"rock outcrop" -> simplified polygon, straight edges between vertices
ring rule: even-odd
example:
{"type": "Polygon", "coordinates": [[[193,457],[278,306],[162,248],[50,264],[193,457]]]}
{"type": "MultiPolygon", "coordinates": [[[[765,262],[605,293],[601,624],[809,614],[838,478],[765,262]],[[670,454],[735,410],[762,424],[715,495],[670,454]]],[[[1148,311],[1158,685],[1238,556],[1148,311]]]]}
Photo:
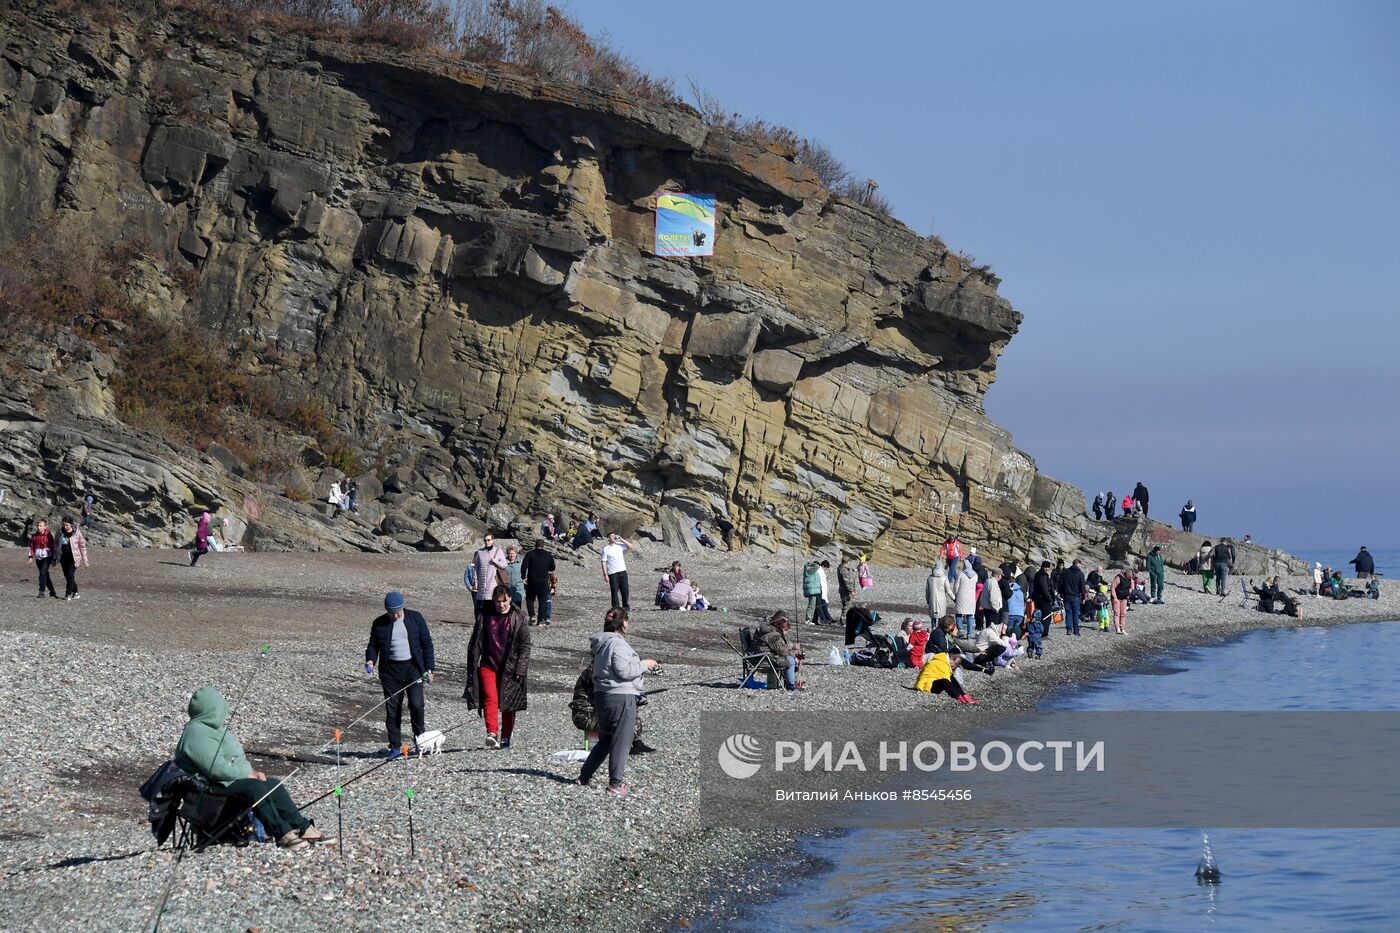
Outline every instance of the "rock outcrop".
{"type": "MultiPolygon", "coordinates": [[[[1112,533],[1106,547],[1109,559],[1116,565],[1132,564],[1140,568],[1153,547],[1159,547],[1168,566],[1182,569],[1192,560],[1207,537],[1197,532],[1186,533],[1165,524],[1139,516],[1119,516],[1106,524],[1111,525],[1112,533]]],[[[1251,543],[1247,544],[1231,539],[1237,555],[1233,573],[1241,577],[1262,577],[1274,575],[1302,575],[1309,572],[1308,564],[1289,553],[1251,543]]],[[[1214,538],[1215,544],[1224,539],[1214,538]]]]}
{"type": "MultiPolygon", "coordinates": [[[[198,286],[148,295],[151,312],[189,321],[231,350],[231,365],[279,379],[288,392],[318,399],[365,454],[385,465],[377,518],[356,546],[456,546],[479,522],[504,532],[543,513],[595,511],[615,521],[654,526],[680,544],[694,520],[727,513],[749,547],[869,549],[885,560],[924,560],[949,531],[991,548],[1037,555],[1076,550],[1088,532],[1081,492],[1045,476],[986,415],[981,402],[1021,317],[996,291],[996,280],[933,239],[830,193],[790,155],[706,126],[693,111],[592,89],[565,87],[453,60],[260,30],[232,39],[190,20],[95,23],[25,0],[0,13],[0,238],[16,239],[50,214],[77,215],[105,243],[144,239],[170,261],[198,269],[198,286]],[[720,210],[714,257],[678,260],[653,256],[653,199],[662,190],[715,192],[720,210]]],[[[216,500],[200,476],[215,472],[223,489],[254,489],[220,451],[183,471],[165,450],[157,458],[178,482],[161,481],[165,519],[216,500]]],[[[11,417],[8,469],[23,470],[37,444],[62,459],[95,445],[55,424],[11,417]]],[[[65,474],[34,475],[28,485],[106,483],[90,457],[65,474]]],[[[217,499],[243,519],[239,496],[221,492],[217,499]]],[[[83,417],[112,419],[89,404],[83,417]]]]}

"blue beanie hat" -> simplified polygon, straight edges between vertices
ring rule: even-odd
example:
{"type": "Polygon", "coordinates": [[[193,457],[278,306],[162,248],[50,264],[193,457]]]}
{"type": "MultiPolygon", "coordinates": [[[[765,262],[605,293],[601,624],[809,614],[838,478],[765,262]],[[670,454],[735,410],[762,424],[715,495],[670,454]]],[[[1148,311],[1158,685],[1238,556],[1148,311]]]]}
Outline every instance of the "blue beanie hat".
{"type": "Polygon", "coordinates": [[[384,601],[385,609],[390,612],[398,611],[403,609],[405,605],[405,600],[402,594],[396,590],[387,594],[384,601]]]}

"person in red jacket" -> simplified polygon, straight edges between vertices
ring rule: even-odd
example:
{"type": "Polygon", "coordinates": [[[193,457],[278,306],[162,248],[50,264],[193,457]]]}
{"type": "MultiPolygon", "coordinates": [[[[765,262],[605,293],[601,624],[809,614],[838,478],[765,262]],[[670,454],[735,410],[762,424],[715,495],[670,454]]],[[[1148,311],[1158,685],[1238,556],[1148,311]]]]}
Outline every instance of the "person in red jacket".
{"type": "Polygon", "coordinates": [[[51,580],[49,570],[56,557],[57,543],[45,520],[38,520],[36,533],[31,535],[28,561],[34,562],[38,571],[39,598],[43,598],[46,590],[54,599],[58,597],[51,580]]]}
{"type": "Polygon", "coordinates": [[[930,633],[926,623],[922,621],[914,621],[912,627],[907,636],[910,668],[922,668],[925,658],[925,650],[930,638],[930,633]]]}

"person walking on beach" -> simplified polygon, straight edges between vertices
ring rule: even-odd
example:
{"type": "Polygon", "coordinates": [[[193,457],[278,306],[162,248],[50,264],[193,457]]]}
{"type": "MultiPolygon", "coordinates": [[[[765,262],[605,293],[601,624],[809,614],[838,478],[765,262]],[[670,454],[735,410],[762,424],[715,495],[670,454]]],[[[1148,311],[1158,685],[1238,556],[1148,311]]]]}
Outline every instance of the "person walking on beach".
{"type": "Polygon", "coordinates": [[[518,553],[518,549],[513,545],[506,548],[506,571],[507,579],[506,584],[510,589],[513,603],[517,606],[523,606],[525,601],[521,560],[518,553]]]}
{"type": "Polygon", "coordinates": [[[625,552],[631,549],[632,545],[615,532],[608,535],[608,543],[601,549],[600,560],[602,571],[609,588],[612,606],[630,610],[628,577],[625,556],[625,552]]]}
{"type": "Polygon", "coordinates": [[[1227,595],[1228,576],[1236,559],[1235,549],[1229,538],[1224,538],[1213,550],[1211,554],[1211,563],[1215,577],[1216,589],[1216,594],[1220,596],[1227,595]]]}
{"type": "Polygon", "coordinates": [[[1361,546],[1357,555],[1348,562],[1355,567],[1357,578],[1361,580],[1369,579],[1375,573],[1373,557],[1365,546],[1361,546]]]}
{"type": "Polygon", "coordinates": [[[209,549],[210,526],[211,516],[207,511],[202,513],[197,526],[194,544],[194,549],[191,553],[190,562],[191,567],[195,566],[201,556],[207,553],[209,549]]]}
{"type": "Polygon", "coordinates": [[[66,516],[62,522],[61,531],[58,537],[58,560],[65,577],[65,600],[75,600],[79,598],[78,587],[76,583],[76,570],[79,565],[90,566],[85,538],[81,531],[75,528],[72,519],[66,516]]]}
{"type": "Polygon", "coordinates": [[[966,560],[958,560],[956,568],[956,577],[954,587],[954,610],[959,636],[965,638],[970,637],[973,631],[973,619],[977,606],[977,576],[966,560]]]}
{"type": "Polygon", "coordinates": [[[528,693],[526,681],[531,653],[531,637],[523,608],[513,605],[509,587],[497,584],[486,609],[476,623],[469,641],[467,663],[467,684],[463,695],[470,709],[479,710],[485,724],[487,748],[510,749],[517,713],[527,708],[528,693]]]}
{"type": "Polygon", "coordinates": [[[1211,541],[1205,540],[1197,552],[1196,559],[1197,570],[1201,574],[1202,580],[1203,592],[1210,593],[1214,575],[1211,562],[1213,546],[1211,541]]]}
{"type": "Polygon", "coordinates": [[[36,531],[29,539],[30,546],[27,561],[35,564],[38,576],[38,597],[42,598],[46,592],[54,598],[58,598],[50,577],[50,568],[56,557],[57,541],[49,528],[46,520],[41,519],[37,523],[36,531]]]}
{"type": "Polygon", "coordinates": [[[1147,517],[1149,513],[1149,493],[1147,488],[1143,483],[1138,482],[1134,489],[1132,497],[1135,503],[1139,506],[1144,517],[1147,517]]]}
{"type": "Polygon", "coordinates": [[[1117,504],[1114,493],[1110,490],[1105,493],[1105,516],[1107,520],[1114,520],[1117,504]]]}
{"type": "Polygon", "coordinates": [[[1150,581],[1151,596],[1153,604],[1160,605],[1165,604],[1163,599],[1165,576],[1165,565],[1160,546],[1155,546],[1151,551],[1146,560],[1146,566],[1150,581]]]}
{"type": "Polygon", "coordinates": [[[942,549],[942,555],[947,562],[948,568],[948,578],[950,583],[955,583],[958,570],[957,564],[962,558],[962,544],[956,535],[945,539],[942,549]]]}
{"type": "Polygon", "coordinates": [[[1104,504],[1104,493],[1099,491],[1094,498],[1092,507],[1095,520],[1103,520],[1104,504]]]}
{"type": "Polygon", "coordinates": [[[848,555],[839,562],[837,570],[838,596],[841,604],[840,617],[844,621],[849,610],[856,602],[856,598],[861,589],[859,583],[858,568],[854,556],[848,555]]]}
{"type": "Polygon", "coordinates": [[[81,524],[83,528],[92,527],[93,522],[92,520],[95,501],[93,495],[90,493],[84,496],[81,506],[81,524]]]}
{"type": "Polygon", "coordinates": [[[527,553],[521,562],[521,572],[524,585],[524,602],[529,624],[550,626],[552,615],[552,599],[556,576],[556,560],[545,548],[544,539],[537,539],[532,550],[527,553]]]}
{"type": "Polygon", "coordinates": [[[473,590],[474,615],[478,620],[489,607],[496,586],[509,583],[505,553],[496,545],[492,534],[488,533],[483,538],[483,546],[474,553],[473,559],[475,582],[473,590]]]}
{"type": "Polygon", "coordinates": [[[629,630],[627,609],[615,607],[606,612],[603,631],[590,637],[590,647],[593,659],[593,704],[598,716],[599,738],[584,763],[578,779],[579,785],[588,786],[604,759],[608,758],[609,778],[607,793],[625,798],[630,792],[625,782],[625,771],[634,735],[638,700],[642,693],[644,675],[658,666],[654,659],[641,659],[624,638],[629,630]]]}
{"type": "Polygon", "coordinates": [[[387,754],[391,759],[401,755],[403,740],[401,725],[403,706],[406,697],[414,737],[426,733],[424,683],[431,684],[434,676],[435,662],[434,645],[425,619],[418,611],[408,610],[402,592],[388,592],[384,600],[384,613],[374,619],[365,653],[366,673],[378,673],[385,698],[385,721],[388,740],[387,754]]]}
{"type": "Polygon", "coordinates": [[[1192,531],[1196,522],[1196,509],[1194,505],[1194,500],[1188,500],[1179,515],[1182,531],[1188,533],[1192,531]]]}
{"type": "Polygon", "coordinates": [[[990,574],[988,579],[983,585],[978,602],[978,618],[976,628],[979,631],[997,624],[1004,606],[1003,596],[1000,584],[1003,571],[999,568],[995,568],[990,574]]]}
{"type": "Polygon", "coordinates": [[[1081,611],[1085,581],[1085,576],[1077,557],[1062,574],[1060,584],[1060,595],[1064,603],[1066,634],[1080,635],[1081,611]]]}

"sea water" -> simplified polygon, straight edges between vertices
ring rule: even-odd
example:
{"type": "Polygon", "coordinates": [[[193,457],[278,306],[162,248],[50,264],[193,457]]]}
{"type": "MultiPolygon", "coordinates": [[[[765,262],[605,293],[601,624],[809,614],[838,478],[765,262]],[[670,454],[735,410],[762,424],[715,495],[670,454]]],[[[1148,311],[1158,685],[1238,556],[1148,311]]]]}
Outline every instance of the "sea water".
{"type": "MultiPolygon", "coordinates": [[[[745,908],[737,916],[716,922],[726,929],[1064,931],[1237,931],[1400,930],[1400,830],[1237,830],[1195,826],[1174,830],[1017,830],[1014,810],[1001,825],[972,831],[871,830],[803,841],[801,852],[825,865],[823,870],[780,884],[780,898],[745,908]],[[1223,879],[1218,885],[1196,883],[1205,831],[1223,879]]],[[[1047,700],[1048,708],[1072,710],[1400,710],[1400,621],[1324,628],[1255,631],[1224,644],[1169,653],[1149,668],[1108,678],[1047,700]]],[[[1327,750],[1313,747],[1298,753],[1324,756],[1327,750]]]]}

